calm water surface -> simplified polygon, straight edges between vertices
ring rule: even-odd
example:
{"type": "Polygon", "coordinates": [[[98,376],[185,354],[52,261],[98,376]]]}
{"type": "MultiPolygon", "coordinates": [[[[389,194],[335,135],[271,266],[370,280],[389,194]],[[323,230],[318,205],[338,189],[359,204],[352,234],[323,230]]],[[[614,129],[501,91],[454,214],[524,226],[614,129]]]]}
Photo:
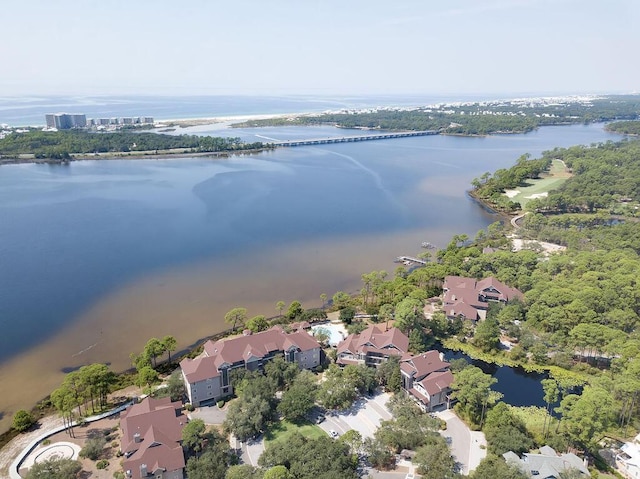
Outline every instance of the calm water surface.
{"type": "MultiPolygon", "coordinates": [[[[30,406],[29,398],[41,398],[60,383],[64,369],[96,361],[110,362],[116,370],[128,367],[128,353],[140,350],[149,337],[175,334],[181,347],[224,328],[223,314],[234,306],[246,306],[251,314],[275,314],[275,301],[300,299],[308,307],[320,304],[319,294],[358,290],[361,273],[375,269],[393,270],[396,255],[418,253],[420,242],[426,240],[442,246],[456,233],[473,234],[497,219],[464,195],[472,177],[510,165],[523,153],[537,154],[553,147],[596,142],[618,138],[603,131],[601,125],[544,128],[529,134],[471,138],[436,136],[286,149],[225,159],[118,160],[77,162],[69,165],[13,165],[0,167],[0,381],[8,387],[0,399],[0,410],[8,416],[18,408],[30,406]]],[[[285,138],[334,136],[343,132],[328,128],[264,128],[256,130],[224,130],[231,136],[285,138]]]]}

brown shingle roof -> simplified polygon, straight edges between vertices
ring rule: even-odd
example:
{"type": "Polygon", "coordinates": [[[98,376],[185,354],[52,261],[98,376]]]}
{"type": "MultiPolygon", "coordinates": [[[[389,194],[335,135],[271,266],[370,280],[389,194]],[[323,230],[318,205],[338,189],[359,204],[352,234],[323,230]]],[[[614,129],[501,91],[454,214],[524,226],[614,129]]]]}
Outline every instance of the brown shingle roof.
{"type": "Polygon", "coordinates": [[[383,324],[371,325],[360,334],[351,334],[344,340],[338,344],[337,351],[338,354],[345,352],[357,353],[362,352],[379,352],[386,355],[402,356],[408,350],[409,342],[408,338],[398,329],[394,327],[385,332],[383,324]]]}
{"type": "Polygon", "coordinates": [[[169,398],[156,399],[147,398],[140,403],[133,406],[121,413],[120,423],[123,433],[121,441],[121,451],[132,454],[123,461],[124,470],[130,470],[134,479],[141,478],[140,466],[145,464],[150,474],[159,469],[165,469],[169,471],[179,470],[185,467],[184,457],[180,443],[182,430],[187,421],[186,417],[181,414],[181,402],[171,402],[169,398]]]}
{"type": "Polygon", "coordinates": [[[274,327],[266,331],[247,336],[241,336],[215,342],[207,341],[204,346],[205,356],[194,359],[184,359],[180,365],[189,383],[193,383],[218,376],[220,366],[226,363],[230,364],[246,361],[252,357],[263,358],[277,351],[286,351],[292,348],[309,351],[320,347],[319,343],[307,332],[302,329],[288,334],[281,327],[274,327]]]}
{"type": "Polygon", "coordinates": [[[413,372],[415,380],[420,380],[426,376],[437,371],[448,370],[449,366],[450,366],[448,362],[442,360],[439,352],[435,350],[432,350],[403,360],[401,364],[401,369],[408,374],[412,374],[413,372]]]}
{"type": "Polygon", "coordinates": [[[449,388],[453,382],[454,378],[450,370],[445,371],[433,372],[420,382],[420,383],[429,394],[431,396],[449,388]]]}
{"type": "Polygon", "coordinates": [[[211,378],[219,375],[216,363],[216,358],[205,356],[195,359],[184,358],[180,363],[182,370],[189,383],[191,384],[211,378]]]}
{"type": "Polygon", "coordinates": [[[208,341],[204,344],[204,349],[207,356],[219,358],[216,363],[218,367],[224,363],[232,364],[236,362],[247,360],[249,354],[253,354],[259,357],[264,357],[275,351],[284,351],[291,347],[299,348],[302,352],[321,347],[317,341],[305,331],[298,331],[288,334],[280,328],[271,328],[269,330],[248,336],[242,336],[214,342],[208,341]]]}
{"type": "Polygon", "coordinates": [[[478,319],[477,309],[487,309],[487,303],[480,300],[480,296],[489,296],[496,299],[507,302],[516,298],[522,299],[523,295],[519,290],[509,287],[495,278],[491,277],[478,281],[474,278],[470,278],[457,276],[446,276],[443,286],[444,291],[443,308],[447,317],[458,316],[463,316],[469,319],[478,319]]]}
{"type": "Polygon", "coordinates": [[[141,465],[146,465],[148,475],[154,475],[153,473],[158,470],[175,471],[185,468],[185,461],[182,446],[177,442],[169,440],[158,428],[151,426],[141,443],[135,444],[139,447],[134,453],[123,461],[123,468],[125,471],[130,470],[132,479],[141,479],[145,477],[141,475],[141,465]]]}

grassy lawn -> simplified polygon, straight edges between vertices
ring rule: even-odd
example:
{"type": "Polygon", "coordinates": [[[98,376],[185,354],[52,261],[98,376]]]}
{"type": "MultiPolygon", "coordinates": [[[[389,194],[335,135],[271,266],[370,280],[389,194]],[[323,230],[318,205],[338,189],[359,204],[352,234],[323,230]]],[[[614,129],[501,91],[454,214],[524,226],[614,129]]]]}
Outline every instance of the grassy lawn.
{"type": "Polygon", "coordinates": [[[283,420],[270,426],[265,433],[265,441],[267,445],[277,441],[285,441],[296,431],[308,438],[318,438],[326,434],[321,428],[316,425],[309,422],[303,422],[299,424],[295,424],[285,420],[283,420]]]}
{"type": "Polygon", "coordinates": [[[548,173],[539,179],[529,181],[528,186],[516,188],[520,192],[512,198],[513,201],[518,202],[524,207],[532,198],[530,197],[537,195],[556,189],[569,178],[572,177],[570,173],[566,171],[564,164],[559,160],[552,160],[552,164],[548,173]]]}
{"type": "MultiPolygon", "coordinates": [[[[527,429],[541,445],[544,441],[542,432],[544,425],[546,412],[544,407],[517,407],[511,406],[510,411],[525,423],[527,429]]],[[[554,431],[558,420],[554,418],[552,421],[552,429],[554,431]]],[[[549,417],[547,415],[547,422],[549,421],[549,417]]]]}

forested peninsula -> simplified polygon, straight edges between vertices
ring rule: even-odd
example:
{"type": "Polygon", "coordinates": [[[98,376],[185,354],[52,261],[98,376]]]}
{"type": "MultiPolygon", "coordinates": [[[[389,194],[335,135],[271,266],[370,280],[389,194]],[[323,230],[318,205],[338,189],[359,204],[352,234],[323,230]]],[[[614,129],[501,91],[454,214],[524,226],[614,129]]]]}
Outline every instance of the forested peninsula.
{"type": "Polygon", "coordinates": [[[466,135],[485,135],[495,133],[526,133],[540,126],[637,119],[640,112],[640,96],[612,96],[584,99],[532,99],[446,104],[415,108],[384,108],[365,111],[356,110],[325,113],[317,115],[298,115],[268,119],[252,120],[231,125],[240,128],[274,126],[316,125],[332,125],[344,128],[377,129],[393,131],[408,130],[436,130],[443,134],[466,135]]]}
{"type": "Polygon", "coordinates": [[[81,130],[45,131],[32,129],[22,132],[14,132],[0,139],[0,159],[13,159],[28,158],[58,160],[67,160],[84,155],[98,155],[123,153],[132,154],[204,153],[211,152],[227,152],[262,149],[266,147],[262,142],[248,143],[243,142],[238,138],[229,138],[188,135],[170,135],[147,132],[120,131],[116,132],[92,132],[81,130]]]}
{"type": "Polygon", "coordinates": [[[624,134],[633,135],[635,136],[640,135],[640,121],[620,121],[622,122],[617,122],[607,125],[606,130],[614,132],[624,134]]]}

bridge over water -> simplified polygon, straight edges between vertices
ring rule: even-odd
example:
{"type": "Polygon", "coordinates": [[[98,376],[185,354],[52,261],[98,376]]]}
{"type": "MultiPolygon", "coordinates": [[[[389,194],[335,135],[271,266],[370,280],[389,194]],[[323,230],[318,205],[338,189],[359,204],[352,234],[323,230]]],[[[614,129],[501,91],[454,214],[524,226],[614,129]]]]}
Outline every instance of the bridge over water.
{"type": "Polygon", "coordinates": [[[270,143],[272,146],[281,147],[289,147],[326,144],[355,142],[379,140],[397,138],[415,137],[420,136],[434,135],[438,134],[438,131],[432,130],[426,130],[424,131],[414,131],[387,133],[373,134],[355,136],[333,137],[314,139],[299,140],[277,141],[270,143]]]}

